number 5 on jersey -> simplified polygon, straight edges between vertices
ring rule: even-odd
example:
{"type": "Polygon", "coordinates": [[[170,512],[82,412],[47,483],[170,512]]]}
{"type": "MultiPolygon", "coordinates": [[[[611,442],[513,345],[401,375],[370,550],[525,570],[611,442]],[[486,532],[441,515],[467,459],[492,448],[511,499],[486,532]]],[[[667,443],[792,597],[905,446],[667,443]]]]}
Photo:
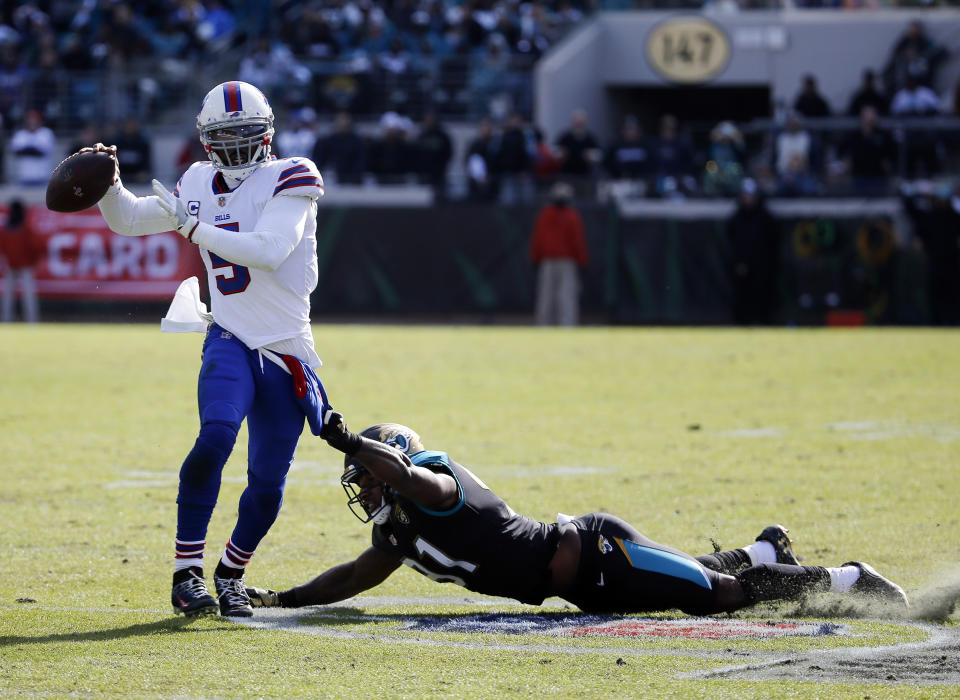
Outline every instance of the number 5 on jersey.
{"type": "MultiPolygon", "coordinates": [[[[211,251],[208,251],[213,269],[218,270],[224,268],[230,269],[216,276],[217,289],[224,295],[236,294],[245,291],[251,280],[249,269],[244,266],[237,265],[226,260],[211,251]]],[[[239,232],[239,222],[220,224],[217,227],[236,232],[239,232]]]]}

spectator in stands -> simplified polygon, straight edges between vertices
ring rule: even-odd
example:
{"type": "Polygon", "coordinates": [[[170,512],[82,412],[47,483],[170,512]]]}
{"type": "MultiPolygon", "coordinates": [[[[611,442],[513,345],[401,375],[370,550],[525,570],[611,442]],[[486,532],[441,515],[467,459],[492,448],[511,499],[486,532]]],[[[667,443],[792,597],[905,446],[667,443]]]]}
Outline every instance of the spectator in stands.
{"type": "Polygon", "coordinates": [[[928,37],[921,21],[915,20],[909,23],[904,33],[894,46],[883,71],[884,85],[888,95],[893,95],[905,85],[909,76],[918,84],[928,86],[934,85],[937,71],[948,55],[945,49],[934,42],[928,37]]]}
{"type": "Polygon", "coordinates": [[[500,177],[499,202],[505,205],[531,202],[534,197],[534,185],[532,175],[532,136],[527,129],[522,114],[513,112],[504,126],[496,153],[496,169],[500,177]]]}
{"type": "Polygon", "coordinates": [[[932,188],[907,189],[904,193],[905,207],[913,222],[915,235],[925,253],[927,261],[927,289],[932,321],[934,325],[960,325],[960,212],[960,203],[949,183],[943,182],[932,188]]]}
{"type": "Polygon", "coordinates": [[[940,100],[932,89],[922,84],[912,75],[908,75],[905,80],[904,85],[895,93],[890,107],[891,113],[895,116],[911,117],[932,115],[938,113],[940,109],[940,100]]]}
{"type": "Polygon", "coordinates": [[[270,93],[283,81],[283,67],[279,65],[272,53],[269,38],[260,38],[256,42],[252,50],[241,60],[237,76],[239,80],[258,86],[265,93],[270,93]]]}
{"type": "Polygon", "coordinates": [[[784,196],[811,196],[817,192],[817,184],[812,167],[813,144],[811,135],[804,129],[799,117],[795,112],[790,112],[786,119],[786,128],[776,137],[775,158],[775,168],[777,176],[777,194],[784,196]]]}
{"type": "Polygon", "coordinates": [[[363,138],[354,130],[351,115],[342,111],[335,116],[333,132],[316,142],[312,159],[325,176],[331,175],[330,182],[336,181],[347,184],[360,184],[366,170],[367,146],[363,138]]]}
{"type": "Polygon", "coordinates": [[[385,73],[399,76],[405,74],[410,70],[412,58],[410,53],[406,49],[403,42],[399,37],[395,37],[389,43],[387,47],[377,58],[377,62],[379,66],[385,73]]]}
{"type": "Polygon", "coordinates": [[[295,11],[283,15],[288,19],[281,31],[282,36],[288,37],[293,52],[297,57],[320,58],[331,58],[337,56],[339,48],[331,22],[324,14],[328,11],[322,7],[305,4],[299,8],[299,14],[295,11]]]}
{"type": "Polygon", "coordinates": [[[746,155],[743,135],[731,121],[723,121],[711,131],[708,159],[705,165],[703,180],[704,193],[708,195],[735,196],[740,190],[740,185],[744,175],[744,167],[746,155]]]}
{"type": "Polygon", "coordinates": [[[863,105],[860,114],[860,128],[843,143],[840,150],[845,162],[845,168],[852,178],[854,191],[859,195],[869,196],[885,194],[888,188],[889,178],[892,173],[896,154],[895,145],[891,136],[877,126],[877,111],[872,105],[863,105]]]}
{"type": "Polygon", "coordinates": [[[14,313],[14,296],[19,282],[23,320],[30,323],[39,321],[38,303],[33,270],[42,257],[42,246],[27,222],[25,207],[21,201],[15,199],[9,206],[5,223],[0,230],[0,256],[5,264],[2,306],[0,310],[0,321],[7,323],[13,321],[14,313]]]}
{"type": "MultiPolygon", "coordinates": [[[[110,138],[101,135],[100,129],[98,124],[92,122],[84,124],[76,139],[72,142],[67,151],[67,155],[76,153],[81,149],[95,143],[102,142],[109,142],[110,138]]],[[[199,142],[195,135],[192,139],[199,142]]]]}
{"type": "Polygon", "coordinates": [[[309,102],[309,87],[313,78],[311,71],[296,60],[286,46],[281,43],[272,44],[268,38],[262,38],[257,40],[251,53],[240,62],[237,79],[255,85],[267,94],[282,94],[283,104],[290,106],[299,106],[309,102]]]}
{"type": "Polygon", "coordinates": [[[793,107],[794,111],[803,116],[809,118],[817,118],[830,116],[831,110],[825,98],[819,93],[816,78],[812,75],[808,74],[803,77],[801,90],[794,102],[793,107]]]}
{"type": "Polygon", "coordinates": [[[150,33],[150,42],[154,55],[161,60],[171,60],[178,61],[185,60],[190,42],[190,38],[181,22],[178,22],[171,13],[162,18],[154,31],[150,33]]]}
{"type": "Polygon", "coordinates": [[[604,162],[607,171],[611,177],[620,180],[642,180],[650,174],[652,166],[650,150],[643,138],[643,133],[638,120],[634,115],[628,115],[622,122],[618,139],[613,142],[606,151],[604,162]]]}
{"type": "Polygon", "coordinates": [[[36,110],[42,114],[46,122],[53,123],[62,115],[65,105],[61,105],[59,92],[62,86],[64,75],[56,50],[52,47],[47,47],[40,52],[37,63],[30,72],[29,79],[26,84],[28,98],[27,107],[36,110]]]}
{"type": "Polygon", "coordinates": [[[369,170],[381,184],[395,184],[404,182],[406,176],[415,172],[416,164],[412,148],[408,138],[413,123],[407,118],[394,112],[386,112],[380,120],[381,135],[370,144],[368,163],[369,170]]]}
{"type": "Polygon", "coordinates": [[[541,128],[534,125],[531,129],[533,140],[533,161],[532,165],[534,178],[537,189],[553,181],[560,172],[561,163],[555,148],[545,139],[541,128]]]}
{"type": "Polygon", "coordinates": [[[282,131],[278,137],[276,143],[279,157],[294,157],[299,156],[308,157],[312,155],[317,138],[315,128],[316,113],[311,107],[303,107],[292,112],[290,116],[290,127],[282,131]]]}
{"type": "MultiPolygon", "coordinates": [[[[906,176],[911,177],[924,177],[940,172],[944,158],[944,145],[938,132],[915,127],[906,131],[906,176]]],[[[917,82],[914,76],[908,74],[905,84],[894,96],[891,106],[891,114],[900,117],[925,117],[937,114],[940,106],[940,100],[931,89],[917,82]]]]}
{"type": "Polygon", "coordinates": [[[696,170],[692,146],[688,139],[680,133],[678,120],[672,114],[665,114],[660,119],[658,136],[652,140],[650,145],[651,151],[652,169],[655,180],[656,193],[662,196],[673,196],[696,191],[696,181],[693,174],[696,170]]]}
{"type": "Polygon", "coordinates": [[[733,296],[733,314],[735,322],[740,325],[765,325],[773,322],[778,308],[779,276],[779,236],[777,222],[768,211],[754,179],[746,178],[741,185],[736,211],[727,222],[725,227],[729,250],[729,272],[733,296]]]}
{"type": "Polygon", "coordinates": [[[588,258],[583,222],[579,212],[572,206],[573,188],[568,183],[556,182],[550,191],[550,202],[539,211],[534,226],[530,249],[531,260],[538,266],[537,277],[535,320],[538,325],[576,326],[579,321],[579,302],[580,288],[579,269],[587,266],[588,258]]]}
{"type": "Polygon", "coordinates": [[[152,173],[152,165],[151,144],[141,129],[139,120],[129,116],[124,122],[122,130],[115,138],[115,144],[118,150],[117,156],[122,179],[128,183],[148,183],[152,173]]]}
{"type": "Polygon", "coordinates": [[[561,164],[561,172],[565,175],[577,178],[585,178],[593,174],[594,166],[602,159],[602,153],[595,137],[589,129],[587,112],[583,109],[577,109],[572,113],[570,127],[557,138],[556,144],[561,164]]]}
{"type": "Polygon", "coordinates": [[[509,55],[504,37],[498,33],[494,33],[487,38],[486,51],[481,52],[479,60],[469,75],[468,82],[468,89],[470,96],[472,113],[486,115],[495,113],[496,102],[503,92],[505,86],[509,64],[509,55]]]}
{"type": "Polygon", "coordinates": [[[24,126],[13,133],[8,151],[14,158],[14,181],[18,184],[26,186],[37,186],[46,184],[55,165],[56,140],[52,131],[43,125],[42,116],[37,110],[30,110],[25,114],[24,126]]]}
{"type": "Polygon", "coordinates": [[[12,124],[20,115],[20,109],[22,109],[23,91],[28,78],[28,69],[22,61],[16,46],[12,43],[0,45],[0,116],[6,124],[12,124]]]}
{"type": "Polygon", "coordinates": [[[232,11],[220,0],[204,0],[203,4],[205,12],[197,26],[197,35],[214,51],[221,50],[227,46],[236,28],[236,21],[232,11]]]}
{"type": "Polygon", "coordinates": [[[448,165],[453,153],[452,140],[444,127],[439,121],[435,112],[429,109],[423,114],[418,135],[414,145],[417,162],[417,173],[421,182],[431,185],[436,196],[441,199],[446,197],[446,182],[448,165]]]}
{"type": "Polygon", "coordinates": [[[868,106],[873,108],[877,114],[882,115],[887,113],[889,102],[876,86],[876,77],[874,71],[868,68],[863,71],[861,84],[857,91],[852,95],[847,111],[848,116],[861,116],[863,107],[868,106]]]}
{"type": "Polygon", "coordinates": [[[111,11],[106,15],[104,23],[98,29],[100,42],[108,51],[108,61],[113,67],[122,68],[128,65],[136,58],[149,53],[151,45],[148,39],[138,26],[138,22],[133,10],[127,3],[119,2],[113,6],[111,11]]]}
{"type": "Polygon", "coordinates": [[[496,171],[496,161],[498,145],[495,135],[492,121],[488,118],[484,118],[479,121],[476,135],[469,145],[466,155],[466,165],[469,187],[469,195],[472,200],[486,202],[495,200],[498,194],[499,182],[496,171]]]}

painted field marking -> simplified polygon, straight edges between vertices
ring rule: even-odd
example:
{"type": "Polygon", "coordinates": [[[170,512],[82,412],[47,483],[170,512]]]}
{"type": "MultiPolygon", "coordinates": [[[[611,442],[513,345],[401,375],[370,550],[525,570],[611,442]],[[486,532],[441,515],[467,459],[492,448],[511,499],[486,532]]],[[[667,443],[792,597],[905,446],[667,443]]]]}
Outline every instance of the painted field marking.
{"type": "MultiPolygon", "coordinates": [[[[475,650],[515,651],[521,653],[551,653],[581,656],[592,655],[691,657],[710,659],[729,659],[730,653],[726,649],[640,648],[627,646],[611,647],[585,647],[544,643],[526,644],[432,639],[422,636],[410,637],[345,630],[319,625],[302,624],[300,619],[329,617],[338,621],[382,621],[396,619],[391,616],[344,614],[337,608],[280,609],[258,609],[253,618],[220,619],[252,628],[312,635],[320,637],[433,647],[438,648],[451,647],[475,650]]],[[[859,661],[896,654],[925,651],[956,644],[960,639],[960,630],[923,622],[899,621],[902,625],[922,630],[928,635],[926,640],[871,647],[842,647],[834,649],[815,649],[786,653],[761,650],[738,650],[738,655],[749,654],[753,660],[713,669],[676,674],[678,678],[709,679],[757,671],[781,665],[843,660],[859,661]]],[[[394,607],[406,605],[439,605],[473,607],[480,605],[503,605],[505,599],[490,599],[406,597],[359,597],[342,602],[365,607],[394,607]]],[[[143,609],[30,605],[21,607],[2,605],[0,609],[13,610],[88,613],[171,615],[169,609],[143,609]]],[[[716,622],[713,618],[685,618],[678,621],[689,624],[695,621],[716,622]]],[[[890,620],[862,620],[889,624],[890,620]]]]}

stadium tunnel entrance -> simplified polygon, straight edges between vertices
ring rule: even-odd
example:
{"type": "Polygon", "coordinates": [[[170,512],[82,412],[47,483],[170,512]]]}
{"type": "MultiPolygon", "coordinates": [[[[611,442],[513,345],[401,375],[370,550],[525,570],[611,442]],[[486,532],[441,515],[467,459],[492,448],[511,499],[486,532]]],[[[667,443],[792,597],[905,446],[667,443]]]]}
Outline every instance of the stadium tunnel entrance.
{"type": "Polygon", "coordinates": [[[712,124],[726,120],[742,123],[757,119],[769,118],[771,111],[771,88],[766,85],[743,85],[722,87],[682,86],[640,87],[636,86],[608,88],[607,94],[614,124],[620,124],[625,116],[632,115],[638,118],[646,135],[656,134],[659,120],[665,114],[673,114],[682,124],[689,123],[712,124]]]}

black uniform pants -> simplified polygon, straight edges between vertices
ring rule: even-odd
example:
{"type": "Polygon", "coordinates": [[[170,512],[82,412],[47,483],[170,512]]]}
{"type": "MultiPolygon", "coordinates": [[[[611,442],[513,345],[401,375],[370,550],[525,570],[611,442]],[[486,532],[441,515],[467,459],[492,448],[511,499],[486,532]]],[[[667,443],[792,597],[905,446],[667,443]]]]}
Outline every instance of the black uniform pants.
{"type": "Polygon", "coordinates": [[[595,513],[580,517],[571,522],[580,531],[581,557],[576,582],[572,590],[562,597],[586,612],[631,613],[678,609],[689,614],[702,615],[718,612],[714,591],[720,574],[706,568],[690,555],[652,541],[625,522],[609,514],[595,513]]]}

